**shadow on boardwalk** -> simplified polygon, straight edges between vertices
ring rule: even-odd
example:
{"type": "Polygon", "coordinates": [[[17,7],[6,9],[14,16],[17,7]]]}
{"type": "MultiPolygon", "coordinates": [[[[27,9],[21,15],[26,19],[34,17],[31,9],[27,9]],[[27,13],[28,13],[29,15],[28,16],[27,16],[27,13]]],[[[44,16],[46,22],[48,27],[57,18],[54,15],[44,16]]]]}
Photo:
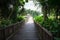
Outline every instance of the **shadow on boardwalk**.
{"type": "Polygon", "coordinates": [[[38,34],[37,30],[33,21],[33,18],[30,16],[29,15],[28,21],[27,21],[23,24],[22,28],[20,28],[18,32],[11,38],[8,40],[39,40],[38,35],[38,34]]]}

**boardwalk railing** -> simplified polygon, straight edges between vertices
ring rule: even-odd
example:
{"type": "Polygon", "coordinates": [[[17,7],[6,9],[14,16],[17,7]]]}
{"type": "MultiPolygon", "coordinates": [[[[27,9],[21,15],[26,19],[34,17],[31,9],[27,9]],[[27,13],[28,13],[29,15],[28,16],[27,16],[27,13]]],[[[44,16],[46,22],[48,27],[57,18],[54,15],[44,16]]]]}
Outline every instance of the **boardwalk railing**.
{"type": "Polygon", "coordinates": [[[50,32],[39,24],[35,22],[36,27],[37,27],[40,40],[54,40],[54,38],[50,32]]]}
{"type": "Polygon", "coordinates": [[[22,25],[24,21],[20,21],[22,22],[19,22],[15,24],[9,25],[8,27],[4,28],[0,28],[0,40],[7,40],[11,37],[19,30],[20,26],[22,26],[22,25]]]}

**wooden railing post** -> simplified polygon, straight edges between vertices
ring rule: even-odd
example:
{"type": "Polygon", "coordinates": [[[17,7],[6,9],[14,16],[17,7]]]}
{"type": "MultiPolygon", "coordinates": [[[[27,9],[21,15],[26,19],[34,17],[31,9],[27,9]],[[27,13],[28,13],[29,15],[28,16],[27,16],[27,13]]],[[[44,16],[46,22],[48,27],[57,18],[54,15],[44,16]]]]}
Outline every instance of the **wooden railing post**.
{"type": "Polygon", "coordinates": [[[23,21],[13,24],[9,25],[8,26],[4,28],[0,28],[0,40],[9,40],[7,39],[11,38],[19,29],[21,25],[22,27],[23,21]]]}
{"type": "Polygon", "coordinates": [[[6,40],[5,29],[3,29],[2,33],[3,31],[3,40],[6,40]]]}
{"type": "Polygon", "coordinates": [[[38,32],[39,34],[40,40],[54,40],[54,38],[52,34],[46,29],[39,24],[35,22],[36,27],[38,28],[38,32]]]}

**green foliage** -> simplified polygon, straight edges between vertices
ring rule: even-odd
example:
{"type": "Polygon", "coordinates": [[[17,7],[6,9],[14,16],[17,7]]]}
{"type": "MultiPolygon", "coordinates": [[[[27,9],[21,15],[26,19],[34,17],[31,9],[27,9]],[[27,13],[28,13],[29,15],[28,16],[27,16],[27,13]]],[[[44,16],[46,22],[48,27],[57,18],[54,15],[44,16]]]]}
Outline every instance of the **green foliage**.
{"type": "Polygon", "coordinates": [[[22,16],[18,16],[17,18],[17,22],[18,21],[24,20],[24,17],[22,16]]]}
{"type": "Polygon", "coordinates": [[[41,3],[39,4],[42,5],[42,10],[44,17],[45,21],[47,18],[47,14],[51,14],[50,13],[54,8],[55,13],[52,14],[55,14],[56,17],[54,17],[58,20],[59,19],[58,16],[60,16],[60,10],[59,12],[60,8],[60,0],[35,0],[41,3]]]}
{"type": "Polygon", "coordinates": [[[35,11],[28,9],[30,10],[26,10],[27,13],[32,15],[34,17],[40,15],[40,12],[35,11]]]}
{"type": "Polygon", "coordinates": [[[36,18],[35,16],[35,21],[42,25],[44,27],[52,33],[53,33],[53,35],[57,37],[59,34],[60,36],[59,32],[60,34],[59,30],[60,32],[59,28],[60,28],[58,23],[54,18],[53,20],[50,18],[49,18],[45,21],[44,22],[43,16],[37,16],[36,18]]]}
{"type": "Polygon", "coordinates": [[[12,24],[12,20],[2,19],[0,22],[0,27],[4,27],[2,28],[6,27],[8,27],[6,26],[12,24]]]}
{"type": "Polygon", "coordinates": [[[28,2],[28,0],[25,1],[28,2]]]}
{"type": "Polygon", "coordinates": [[[19,0],[21,6],[24,6],[25,3],[24,0],[19,0]]]}
{"type": "Polygon", "coordinates": [[[25,3],[25,1],[23,0],[0,0],[0,8],[1,12],[0,13],[1,15],[0,16],[3,18],[9,19],[14,18],[16,18],[18,9],[19,6],[23,7],[25,3]],[[13,7],[12,8],[10,7],[12,4],[13,7]]]}
{"type": "Polygon", "coordinates": [[[37,16],[34,18],[36,22],[42,23],[43,20],[43,16],[37,16]]]}
{"type": "Polygon", "coordinates": [[[14,20],[10,19],[12,20],[4,19],[0,19],[0,27],[4,28],[8,26],[9,25],[13,24],[17,22],[19,22],[25,19],[24,18],[23,16],[19,16],[14,20]]]}
{"type": "MultiPolygon", "coordinates": [[[[0,0],[0,5],[1,3],[0,8],[0,19],[1,17],[0,22],[0,27],[4,27],[13,23],[15,23],[24,19],[22,16],[19,16],[17,17],[19,6],[24,7],[25,1],[23,0],[0,0]],[[11,9],[10,6],[13,6],[11,9]]],[[[22,11],[25,9],[21,8],[24,9],[22,11]]],[[[20,11],[20,13],[21,13],[21,12],[20,11]]]]}

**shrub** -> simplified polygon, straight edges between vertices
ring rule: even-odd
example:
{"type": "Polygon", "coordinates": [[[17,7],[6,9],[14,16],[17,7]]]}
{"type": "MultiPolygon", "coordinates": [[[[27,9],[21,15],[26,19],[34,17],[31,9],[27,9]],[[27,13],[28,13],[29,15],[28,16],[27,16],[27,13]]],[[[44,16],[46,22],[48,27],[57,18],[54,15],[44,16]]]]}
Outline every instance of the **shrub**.
{"type": "Polygon", "coordinates": [[[6,27],[8,25],[12,24],[12,21],[11,20],[3,19],[2,21],[1,19],[0,26],[1,27],[6,27]]]}
{"type": "Polygon", "coordinates": [[[22,16],[18,16],[16,20],[19,21],[23,20],[25,18],[22,16]]]}
{"type": "Polygon", "coordinates": [[[49,18],[45,21],[43,20],[43,16],[38,16],[33,19],[40,24],[48,30],[55,36],[58,37],[56,36],[60,35],[59,33],[60,33],[59,31],[60,31],[59,27],[60,29],[58,22],[54,19],[49,18]]]}
{"type": "Polygon", "coordinates": [[[16,18],[16,20],[9,19],[8,21],[8,19],[4,19],[4,18],[0,20],[0,28],[4,28],[11,24],[18,22],[19,22],[25,18],[22,16],[20,16],[16,18]]]}

